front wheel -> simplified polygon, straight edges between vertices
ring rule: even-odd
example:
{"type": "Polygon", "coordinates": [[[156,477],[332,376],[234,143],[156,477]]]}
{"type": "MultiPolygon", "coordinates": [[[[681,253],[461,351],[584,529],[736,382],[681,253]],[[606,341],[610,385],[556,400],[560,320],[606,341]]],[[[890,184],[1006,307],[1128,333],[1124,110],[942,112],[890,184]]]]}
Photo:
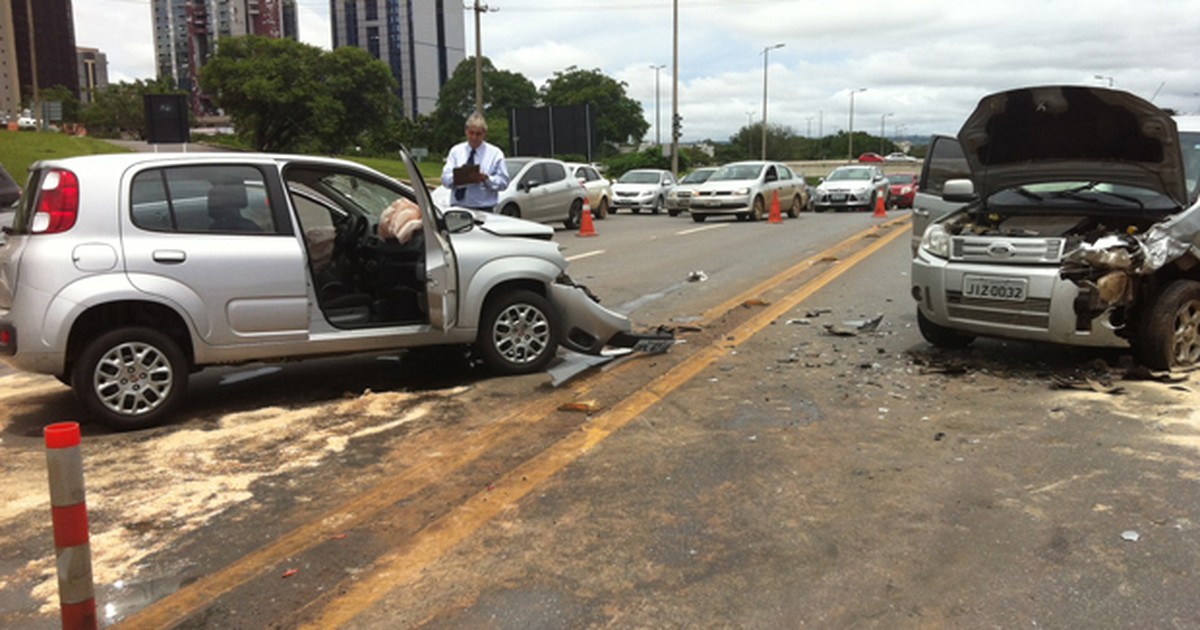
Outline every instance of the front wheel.
{"type": "Polygon", "coordinates": [[[692,220],[697,223],[702,223],[706,220],[707,216],[703,214],[692,213],[691,216],[692,220]]]}
{"type": "Polygon", "coordinates": [[[559,334],[558,316],[547,299],[536,293],[524,289],[505,293],[488,301],[483,311],[477,336],[476,347],[484,362],[492,369],[501,374],[522,374],[540,371],[554,358],[557,349],[559,334]]]}
{"type": "Polygon", "coordinates": [[[652,214],[656,215],[660,214],[661,210],[664,206],[664,200],[660,195],[655,201],[654,205],[651,210],[652,214]]]}
{"type": "Polygon", "coordinates": [[[521,214],[519,208],[515,204],[509,203],[502,208],[500,213],[503,215],[518,218],[520,218],[521,214]]]}
{"type": "Polygon", "coordinates": [[[787,212],[789,218],[797,218],[801,212],[802,204],[799,195],[793,197],[792,203],[789,208],[787,212]]]}
{"type": "Polygon", "coordinates": [[[764,215],[764,209],[765,203],[762,197],[755,197],[752,207],[752,211],[749,216],[749,220],[754,221],[761,221],[764,215]]]}
{"type": "Polygon", "coordinates": [[[1200,283],[1189,280],[1178,280],[1168,285],[1160,294],[1151,308],[1143,313],[1136,346],[1137,359],[1149,368],[1162,370],[1195,365],[1200,361],[1200,283]]]}
{"type": "Polygon", "coordinates": [[[182,351],[176,342],[161,332],[144,327],[127,327],[110,331],[98,337],[85,347],[73,369],[71,381],[77,397],[90,416],[115,430],[141,429],[161,423],[185,394],[188,375],[186,360],[182,351]]]}
{"type": "Polygon", "coordinates": [[[919,330],[925,340],[934,345],[943,348],[962,348],[972,343],[975,337],[971,335],[962,333],[935,323],[927,318],[919,308],[917,314],[919,330]]]}
{"type": "Polygon", "coordinates": [[[597,208],[593,212],[593,218],[597,220],[602,220],[607,218],[610,212],[609,203],[608,198],[602,198],[599,203],[597,208]]]}

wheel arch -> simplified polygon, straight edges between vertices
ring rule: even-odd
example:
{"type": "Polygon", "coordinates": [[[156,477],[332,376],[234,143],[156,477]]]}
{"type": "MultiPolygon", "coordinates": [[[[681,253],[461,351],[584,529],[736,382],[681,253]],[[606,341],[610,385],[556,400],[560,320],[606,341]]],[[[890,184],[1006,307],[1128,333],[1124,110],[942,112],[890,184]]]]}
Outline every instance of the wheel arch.
{"type": "Polygon", "coordinates": [[[90,340],[108,331],[127,326],[140,326],[158,331],[172,339],[182,351],[190,369],[195,363],[195,353],[191,332],[182,316],[178,312],[166,305],[150,301],[122,300],[95,305],[84,311],[73,323],[68,337],[65,357],[64,374],[70,374],[75,363],[90,340]]]}

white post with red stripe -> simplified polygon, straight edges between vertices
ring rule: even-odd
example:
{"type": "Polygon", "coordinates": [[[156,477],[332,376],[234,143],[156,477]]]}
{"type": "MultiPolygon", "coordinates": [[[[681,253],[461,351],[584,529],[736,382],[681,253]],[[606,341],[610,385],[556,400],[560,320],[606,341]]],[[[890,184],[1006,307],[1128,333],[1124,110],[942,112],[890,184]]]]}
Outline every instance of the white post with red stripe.
{"type": "Polygon", "coordinates": [[[62,625],[64,629],[94,629],[98,627],[95,602],[89,536],[89,528],[85,497],[82,460],[80,449],[80,431],[78,423],[66,422],[45,426],[44,435],[47,451],[47,458],[62,625]]]}

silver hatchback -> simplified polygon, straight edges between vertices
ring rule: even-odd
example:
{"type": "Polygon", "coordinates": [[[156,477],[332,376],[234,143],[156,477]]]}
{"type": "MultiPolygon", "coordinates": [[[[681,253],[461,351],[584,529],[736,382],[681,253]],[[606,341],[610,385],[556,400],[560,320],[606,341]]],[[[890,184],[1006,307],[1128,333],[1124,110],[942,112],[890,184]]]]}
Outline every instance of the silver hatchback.
{"type": "Polygon", "coordinates": [[[566,263],[546,226],[494,214],[462,210],[438,211],[430,202],[416,167],[405,153],[406,166],[417,178],[410,186],[351,162],[313,157],[258,154],[159,154],[93,156],[37,162],[0,254],[0,358],[15,368],[54,375],[72,386],[89,415],[118,429],[138,428],[162,422],[185,393],[188,374],[206,366],[446,344],[470,344],[486,364],[499,373],[527,373],[545,368],[560,344],[577,351],[597,354],[609,341],[632,343],[628,318],[604,308],[566,275],[566,263]]]}

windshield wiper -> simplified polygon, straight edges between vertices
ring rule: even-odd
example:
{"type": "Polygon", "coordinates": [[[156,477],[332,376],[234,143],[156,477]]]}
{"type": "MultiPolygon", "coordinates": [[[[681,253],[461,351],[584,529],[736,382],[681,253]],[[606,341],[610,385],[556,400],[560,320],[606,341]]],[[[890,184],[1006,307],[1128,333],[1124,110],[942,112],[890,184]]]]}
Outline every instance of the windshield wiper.
{"type": "Polygon", "coordinates": [[[1097,190],[1095,188],[1100,182],[1093,181],[1073,188],[1057,192],[1056,196],[1068,198],[1099,202],[1100,200],[1078,194],[1086,191],[1109,196],[1136,205],[1140,210],[1145,208],[1144,202],[1136,197],[1111,191],[1097,190]]]}
{"type": "Polygon", "coordinates": [[[1019,187],[1012,190],[1022,196],[1035,201],[1042,201],[1043,197],[1026,189],[1023,187],[1019,187]]]}

